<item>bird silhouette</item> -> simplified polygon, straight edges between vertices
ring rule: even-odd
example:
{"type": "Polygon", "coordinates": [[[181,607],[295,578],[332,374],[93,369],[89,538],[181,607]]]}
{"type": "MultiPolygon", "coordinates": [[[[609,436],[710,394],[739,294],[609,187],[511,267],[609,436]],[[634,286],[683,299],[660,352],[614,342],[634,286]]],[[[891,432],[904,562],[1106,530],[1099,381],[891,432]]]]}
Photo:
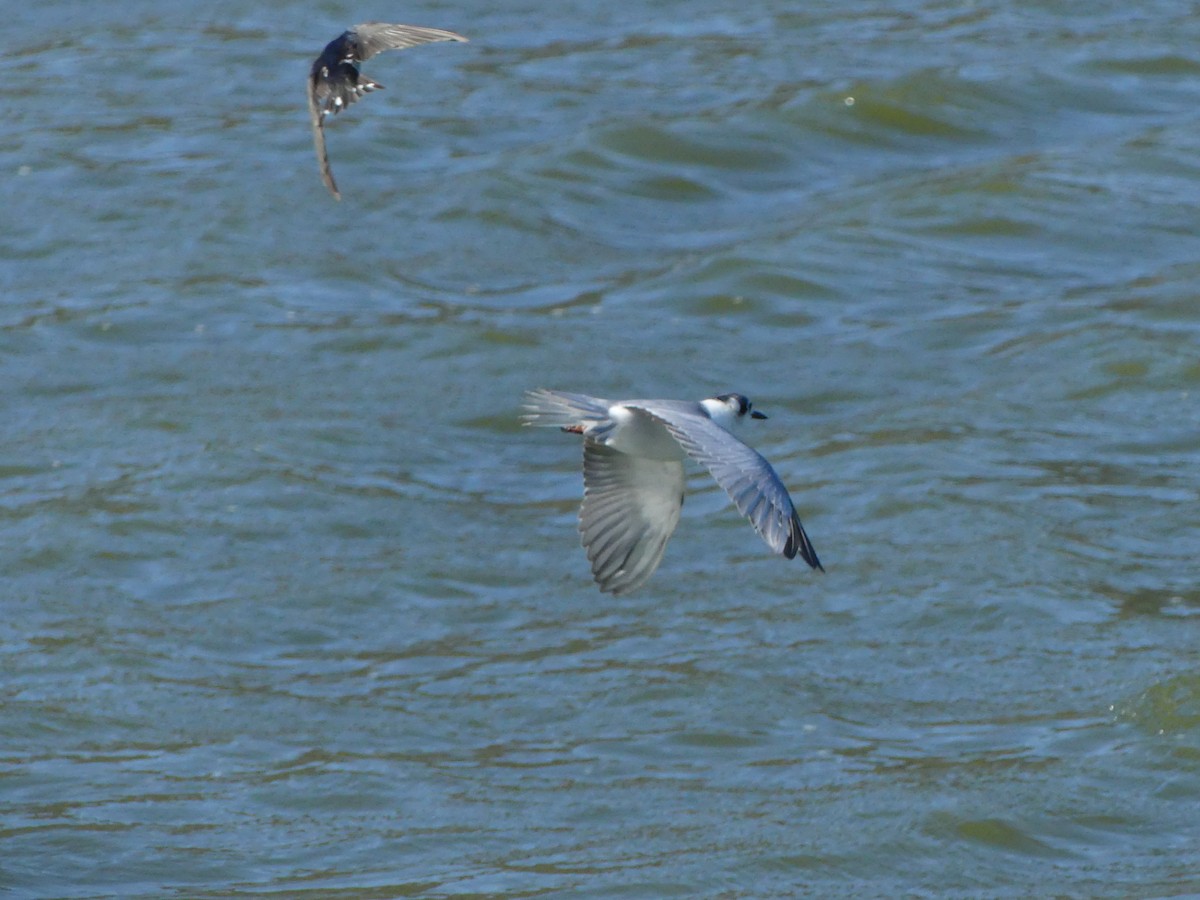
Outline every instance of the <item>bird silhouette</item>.
{"type": "Polygon", "coordinates": [[[361,75],[358,64],[385,50],[402,49],[426,43],[445,41],[467,42],[467,38],[451,31],[407,25],[370,22],[354,26],[329,43],[312,64],[308,81],[308,99],[315,149],[323,182],[336,199],[341,199],[330,165],[324,137],[324,121],[328,115],[340,112],[370,91],[384,88],[381,84],[361,75]]]}

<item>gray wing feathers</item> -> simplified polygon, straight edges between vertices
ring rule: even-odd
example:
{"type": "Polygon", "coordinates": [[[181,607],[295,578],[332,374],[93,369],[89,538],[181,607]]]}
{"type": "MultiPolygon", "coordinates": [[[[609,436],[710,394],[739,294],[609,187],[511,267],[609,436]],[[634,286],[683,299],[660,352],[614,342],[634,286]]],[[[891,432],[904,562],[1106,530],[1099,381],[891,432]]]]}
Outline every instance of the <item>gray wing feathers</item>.
{"type": "Polygon", "coordinates": [[[823,569],[802,525],[787,490],[771,465],[762,455],[706,417],[657,407],[643,411],[662,422],[691,458],[705,466],[772,550],[791,559],[799,553],[811,567],[823,569]]]}
{"type": "Polygon", "coordinates": [[[315,151],[322,181],[335,199],[341,200],[340,194],[333,176],[326,146],[323,127],[323,119],[315,93],[313,79],[309,78],[308,99],[315,151]]]}
{"type": "Polygon", "coordinates": [[[678,524],[684,489],[684,476],[682,462],[636,458],[588,440],[584,445],[584,468],[585,494],[580,516],[580,534],[596,581],[602,591],[618,594],[634,590],[645,582],[659,565],[669,539],[678,524]]]}
{"type": "Polygon", "coordinates": [[[366,60],[383,51],[395,49],[403,49],[430,42],[451,41],[467,42],[467,38],[454,32],[438,29],[407,25],[370,22],[355,26],[353,30],[358,38],[359,46],[359,59],[366,60]]]}

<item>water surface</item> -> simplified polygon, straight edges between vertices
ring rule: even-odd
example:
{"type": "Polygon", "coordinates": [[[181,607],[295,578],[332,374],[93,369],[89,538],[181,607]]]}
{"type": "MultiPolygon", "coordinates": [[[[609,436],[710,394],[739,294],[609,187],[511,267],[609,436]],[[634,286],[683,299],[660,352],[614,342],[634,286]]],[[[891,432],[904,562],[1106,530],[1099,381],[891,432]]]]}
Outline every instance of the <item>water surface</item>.
{"type": "Polygon", "coordinates": [[[0,524],[3,565],[0,887],[15,897],[384,897],[1163,896],[1200,892],[1200,680],[1196,672],[1200,473],[1200,240],[1200,23],[1178,4],[822,3],[428,4],[388,10],[229,0],[217,4],[29,5],[13,10],[0,58],[8,98],[0,154],[0,372],[4,376],[0,524]],[[579,449],[573,437],[518,427],[520,393],[538,385],[605,395],[695,398],[738,389],[770,415],[751,436],[789,485],[828,574],[772,557],[701,472],[659,573],[632,597],[600,596],[578,545],[579,449]],[[343,203],[321,187],[310,145],[302,79],[319,48],[354,20],[395,17],[472,38],[378,57],[368,71],[386,87],[332,122],[327,137],[343,203]]]}

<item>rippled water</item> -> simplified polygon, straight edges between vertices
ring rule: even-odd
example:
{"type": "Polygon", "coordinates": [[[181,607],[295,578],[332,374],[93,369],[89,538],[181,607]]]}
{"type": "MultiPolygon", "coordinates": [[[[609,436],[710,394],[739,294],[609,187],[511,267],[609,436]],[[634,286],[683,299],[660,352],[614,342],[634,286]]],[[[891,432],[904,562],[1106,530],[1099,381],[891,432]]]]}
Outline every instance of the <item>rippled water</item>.
{"type": "Polygon", "coordinates": [[[27,5],[9,10],[0,66],[8,90],[0,149],[0,371],[5,379],[0,534],[5,576],[0,731],[0,892],[41,897],[381,897],[1158,896],[1200,893],[1200,690],[1196,646],[1200,533],[1200,240],[1200,20],[1181,4],[819,3],[467,4],[386,9],[226,1],[203,9],[172,3],[27,5]],[[517,425],[521,391],[541,385],[596,394],[693,398],[739,389],[771,415],[752,437],[788,483],[829,574],[773,558],[700,472],[662,567],[643,591],[617,599],[596,592],[574,529],[581,487],[577,440],[517,425]],[[453,29],[473,39],[372,59],[368,72],[389,87],[331,123],[328,144],[344,202],[324,193],[312,154],[302,85],[309,60],[348,23],[373,17],[453,29]]]}

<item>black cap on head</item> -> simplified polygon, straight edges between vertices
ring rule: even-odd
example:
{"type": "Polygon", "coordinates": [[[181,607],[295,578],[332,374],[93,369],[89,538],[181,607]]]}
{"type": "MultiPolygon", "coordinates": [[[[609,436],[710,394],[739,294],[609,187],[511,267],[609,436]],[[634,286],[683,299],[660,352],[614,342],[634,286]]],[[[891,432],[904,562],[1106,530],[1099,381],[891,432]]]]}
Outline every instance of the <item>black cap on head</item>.
{"type": "Polygon", "coordinates": [[[751,401],[744,395],[736,393],[729,393],[720,395],[714,398],[728,404],[732,404],[736,402],[737,408],[737,413],[739,417],[749,414],[751,418],[758,419],[765,419],[768,417],[761,412],[753,411],[751,401]]]}

